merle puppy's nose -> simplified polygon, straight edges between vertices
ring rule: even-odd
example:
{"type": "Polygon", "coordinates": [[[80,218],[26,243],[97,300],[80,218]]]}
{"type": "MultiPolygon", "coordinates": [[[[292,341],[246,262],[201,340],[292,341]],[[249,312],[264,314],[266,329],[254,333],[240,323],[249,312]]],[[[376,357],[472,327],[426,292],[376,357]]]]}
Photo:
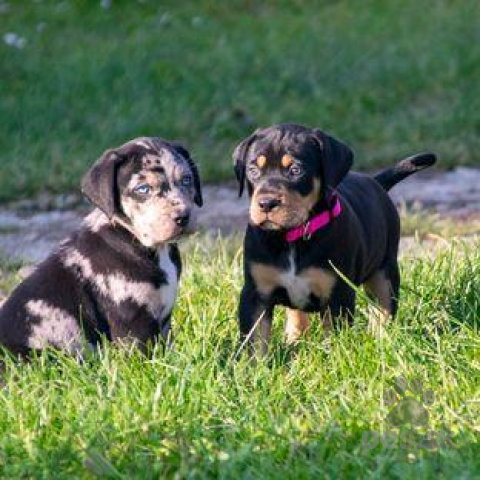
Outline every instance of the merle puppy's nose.
{"type": "Polygon", "coordinates": [[[185,227],[188,223],[190,218],[190,216],[189,212],[181,212],[176,214],[173,218],[174,222],[179,226],[181,227],[185,227]]]}
{"type": "Polygon", "coordinates": [[[268,213],[281,204],[280,200],[274,197],[264,197],[264,198],[259,199],[258,204],[260,208],[264,213],[268,213]]]}

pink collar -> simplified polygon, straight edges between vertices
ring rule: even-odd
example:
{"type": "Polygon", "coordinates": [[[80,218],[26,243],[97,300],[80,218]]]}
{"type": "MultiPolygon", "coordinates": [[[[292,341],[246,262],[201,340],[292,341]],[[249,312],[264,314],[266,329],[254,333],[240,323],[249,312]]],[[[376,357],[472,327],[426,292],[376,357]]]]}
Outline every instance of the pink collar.
{"type": "Polygon", "coordinates": [[[336,195],[332,195],[330,202],[334,205],[329,209],[318,214],[311,219],[304,225],[288,231],[286,235],[286,240],[288,243],[292,243],[301,238],[305,240],[309,240],[312,234],[330,223],[335,218],[339,216],[342,211],[342,207],[339,199],[336,195]]]}

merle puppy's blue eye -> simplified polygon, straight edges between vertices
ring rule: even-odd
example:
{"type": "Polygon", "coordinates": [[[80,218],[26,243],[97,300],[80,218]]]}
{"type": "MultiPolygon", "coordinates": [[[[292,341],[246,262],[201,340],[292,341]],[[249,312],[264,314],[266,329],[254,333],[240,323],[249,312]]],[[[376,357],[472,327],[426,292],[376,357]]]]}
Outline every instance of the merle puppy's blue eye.
{"type": "Polygon", "coordinates": [[[147,184],[141,184],[134,189],[135,193],[140,193],[138,194],[146,195],[150,193],[151,189],[149,185],[147,184]]]}
{"type": "Polygon", "coordinates": [[[192,179],[189,175],[182,177],[181,181],[181,185],[187,187],[191,185],[192,183],[192,179]]]}

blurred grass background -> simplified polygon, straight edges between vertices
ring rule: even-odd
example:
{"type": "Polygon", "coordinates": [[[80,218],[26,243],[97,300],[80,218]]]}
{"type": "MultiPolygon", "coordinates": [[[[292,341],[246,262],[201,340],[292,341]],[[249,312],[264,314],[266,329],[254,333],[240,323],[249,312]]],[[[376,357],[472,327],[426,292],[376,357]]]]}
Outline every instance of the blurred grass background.
{"type": "Polygon", "coordinates": [[[480,112],[480,5],[478,1],[375,0],[323,1],[242,1],[218,2],[211,0],[178,2],[130,1],[0,1],[0,201],[32,195],[40,191],[59,192],[77,189],[82,173],[104,150],[139,135],[157,135],[184,142],[198,160],[203,178],[208,181],[231,179],[231,153],[235,144],[255,128],[277,122],[292,121],[321,127],[347,142],[357,153],[357,169],[368,169],[386,165],[405,154],[428,148],[438,152],[443,167],[478,163],[480,112]]]}

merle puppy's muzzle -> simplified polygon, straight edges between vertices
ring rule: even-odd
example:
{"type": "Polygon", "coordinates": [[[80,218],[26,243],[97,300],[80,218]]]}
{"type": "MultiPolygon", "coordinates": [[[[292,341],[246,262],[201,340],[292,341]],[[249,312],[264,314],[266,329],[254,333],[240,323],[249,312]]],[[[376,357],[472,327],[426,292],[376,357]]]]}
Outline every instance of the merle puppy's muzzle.
{"type": "Polygon", "coordinates": [[[183,228],[187,227],[188,224],[190,219],[190,211],[184,211],[178,213],[174,215],[173,219],[176,224],[180,227],[183,228]]]}

